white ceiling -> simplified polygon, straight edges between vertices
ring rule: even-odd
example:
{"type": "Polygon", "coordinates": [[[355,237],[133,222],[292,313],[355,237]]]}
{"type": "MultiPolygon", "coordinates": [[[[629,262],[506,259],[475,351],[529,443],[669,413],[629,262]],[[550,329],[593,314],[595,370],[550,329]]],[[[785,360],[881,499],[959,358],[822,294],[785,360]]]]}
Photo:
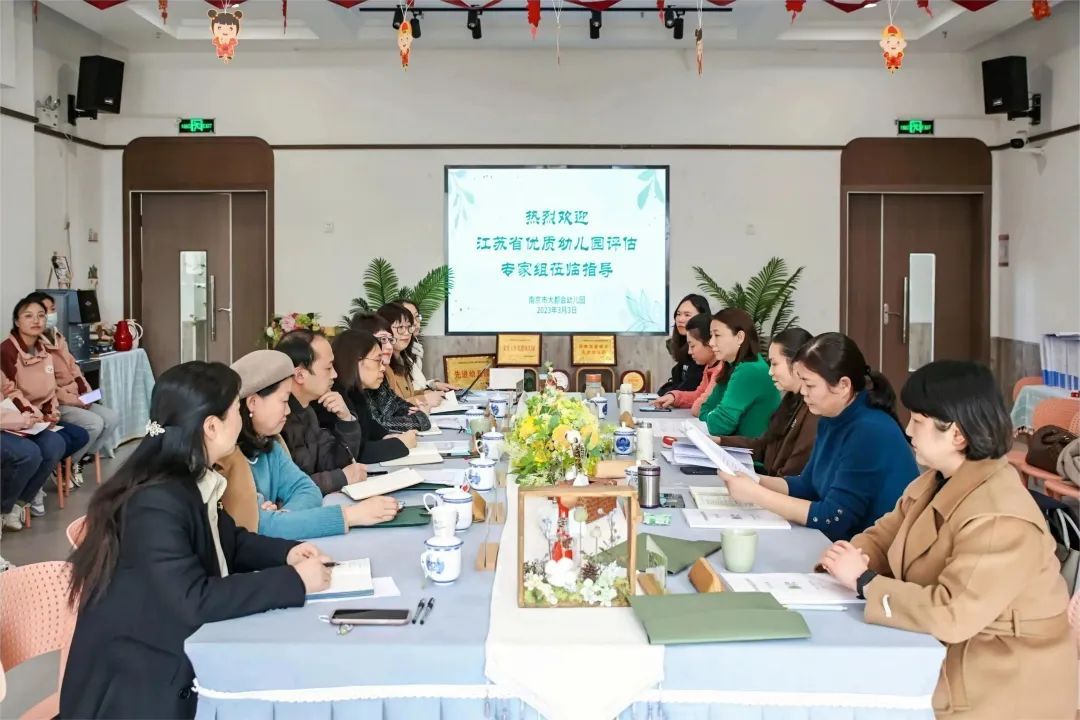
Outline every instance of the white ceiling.
{"type": "MultiPolygon", "coordinates": [[[[821,0],[808,0],[802,13],[792,23],[782,0],[736,0],[728,12],[706,12],[703,16],[705,44],[709,49],[866,51],[878,42],[882,27],[890,21],[886,0],[847,14],[821,0]]],[[[242,51],[323,50],[382,48],[395,44],[391,21],[395,0],[368,0],[351,11],[324,0],[288,0],[288,31],[282,32],[282,0],[249,0],[238,8],[244,12],[240,37],[242,51]]],[[[43,4],[130,51],[173,52],[195,51],[209,47],[208,4],[203,0],[169,0],[168,24],[161,23],[157,0],[130,0],[102,12],[82,0],[39,0],[43,4]]],[[[909,42],[921,52],[964,52],[1030,18],[1030,0],[1001,0],[979,11],[970,12],[948,0],[931,0],[932,18],[916,6],[915,0],[901,0],[895,10],[895,22],[903,29],[909,42]]],[[[483,38],[475,41],[465,26],[465,13],[439,11],[452,7],[439,0],[415,0],[415,8],[431,10],[423,14],[417,47],[446,48],[521,48],[554,46],[555,38],[554,0],[542,0],[542,16],[537,39],[531,39],[522,0],[501,0],[497,8],[518,8],[512,12],[488,12],[482,16],[483,38]]],[[[605,12],[600,40],[588,39],[588,13],[572,11],[569,2],[561,20],[560,43],[566,47],[646,49],[692,47],[697,18],[697,0],[669,0],[668,6],[686,10],[684,40],[676,41],[657,16],[656,0],[622,0],[617,8],[636,8],[641,12],[605,12]]]]}

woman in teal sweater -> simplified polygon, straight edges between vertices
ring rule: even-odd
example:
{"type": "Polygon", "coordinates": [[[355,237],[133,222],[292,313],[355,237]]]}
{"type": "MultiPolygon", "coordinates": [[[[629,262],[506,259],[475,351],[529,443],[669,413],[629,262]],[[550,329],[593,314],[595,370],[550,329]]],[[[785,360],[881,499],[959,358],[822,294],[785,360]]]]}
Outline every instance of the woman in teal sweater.
{"type": "Polygon", "coordinates": [[[716,312],[711,322],[710,345],[717,359],[725,363],[713,391],[703,404],[699,416],[712,436],[735,435],[755,437],[763,435],[768,427],[771,416],[780,404],[781,397],[770,376],[768,364],[760,354],[758,337],[752,318],[747,312],[733,307],[716,312]]]}
{"type": "Polygon", "coordinates": [[[398,512],[397,500],[381,496],[350,505],[323,505],[322,493],[312,479],[293,462],[279,436],[289,412],[293,370],[292,361],[283,353],[273,350],[258,350],[243,357],[232,366],[242,380],[240,411],[242,427],[238,441],[238,452],[221,465],[230,484],[248,485],[247,469],[257,494],[258,534],[288,539],[306,539],[347,533],[352,526],[377,524],[392,519],[398,512]]]}

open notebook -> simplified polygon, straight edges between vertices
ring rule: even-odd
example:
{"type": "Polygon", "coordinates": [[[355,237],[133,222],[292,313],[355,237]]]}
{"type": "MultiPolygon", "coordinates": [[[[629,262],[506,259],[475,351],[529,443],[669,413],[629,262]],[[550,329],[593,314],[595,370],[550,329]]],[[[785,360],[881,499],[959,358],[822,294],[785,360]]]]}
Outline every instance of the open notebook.
{"type": "Polygon", "coordinates": [[[383,467],[407,467],[415,465],[436,464],[444,461],[438,450],[433,447],[427,447],[420,446],[412,449],[409,454],[401,458],[385,461],[379,464],[383,467]]]}
{"type": "Polygon", "coordinates": [[[369,559],[363,558],[339,563],[332,569],[330,586],[325,590],[306,595],[308,600],[343,599],[348,598],[368,597],[374,594],[374,587],[369,559]]]}
{"type": "Polygon", "coordinates": [[[385,495],[417,484],[425,480],[417,471],[407,468],[385,475],[373,477],[358,483],[347,484],[342,488],[342,492],[352,499],[357,501],[381,495],[385,495]]]}

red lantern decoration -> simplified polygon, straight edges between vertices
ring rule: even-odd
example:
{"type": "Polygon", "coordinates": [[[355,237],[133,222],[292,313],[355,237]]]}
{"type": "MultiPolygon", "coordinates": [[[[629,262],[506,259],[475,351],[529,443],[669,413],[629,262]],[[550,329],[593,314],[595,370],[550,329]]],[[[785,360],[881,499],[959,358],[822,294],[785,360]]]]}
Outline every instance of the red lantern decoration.
{"type": "Polygon", "coordinates": [[[797,15],[803,11],[806,0],[786,0],[785,5],[785,10],[791,13],[791,22],[794,23],[797,15]]]}
{"type": "Polygon", "coordinates": [[[442,0],[446,3],[463,9],[469,10],[472,9],[483,10],[498,4],[501,0],[488,0],[482,4],[474,4],[467,2],[464,0],[442,0]]]}
{"type": "Polygon", "coordinates": [[[1032,10],[1031,10],[1034,20],[1039,21],[1051,16],[1052,12],[1048,0],[1032,0],[1032,10]]]}
{"type": "Polygon", "coordinates": [[[89,4],[99,10],[106,10],[127,1],[125,0],[84,0],[89,4]]]}
{"type": "Polygon", "coordinates": [[[246,0],[206,0],[207,3],[221,11],[227,11],[230,7],[242,4],[246,0]]]}
{"type": "Polygon", "coordinates": [[[933,15],[929,4],[930,0],[917,0],[917,6],[928,14],[931,18],[933,15]]]}
{"type": "Polygon", "coordinates": [[[736,1],[734,0],[709,0],[710,4],[712,4],[721,7],[725,7],[730,5],[736,1]]]}
{"type": "Polygon", "coordinates": [[[996,0],[953,0],[954,3],[970,11],[975,12],[984,8],[996,2],[996,0]]]}
{"type": "Polygon", "coordinates": [[[829,4],[847,13],[851,13],[871,4],[876,4],[876,0],[824,0],[829,4]]]}
{"type": "Polygon", "coordinates": [[[540,21],[541,9],[540,0],[527,0],[527,21],[530,26],[530,33],[532,38],[535,39],[540,21]]]}
{"type": "Polygon", "coordinates": [[[620,0],[566,0],[572,4],[595,11],[603,11],[608,9],[617,4],[620,0]]]}
{"type": "Polygon", "coordinates": [[[330,2],[335,4],[346,9],[351,9],[361,4],[365,0],[329,0],[330,2]]]}

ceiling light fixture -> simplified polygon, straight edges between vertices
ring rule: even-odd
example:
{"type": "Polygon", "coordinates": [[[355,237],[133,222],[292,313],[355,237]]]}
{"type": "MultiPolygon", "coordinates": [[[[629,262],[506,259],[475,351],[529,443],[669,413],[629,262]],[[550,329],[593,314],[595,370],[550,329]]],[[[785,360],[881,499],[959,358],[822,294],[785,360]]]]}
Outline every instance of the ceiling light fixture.
{"type": "Polygon", "coordinates": [[[392,22],[392,27],[396,30],[400,28],[404,21],[404,15],[402,10],[400,6],[395,9],[392,22]]]}
{"type": "Polygon", "coordinates": [[[600,11],[592,10],[590,15],[589,34],[590,39],[599,39],[600,35],[600,30],[602,26],[602,15],[600,11]]]}
{"type": "Polygon", "coordinates": [[[412,13],[411,25],[413,38],[416,39],[421,37],[421,29],[420,20],[422,16],[422,12],[413,10],[412,13]]]}
{"type": "Polygon", "coordinates": [[[669,8],[664,11],[664,24],[665,28],[670,29],[674,27],[675,14],[673,9],[669,8]]]}
{"type": "Polygon", "coordinates": [[[482,29],[480,17],[480,11],[474,9],[470,9],[467,14],[467,21],[466,25],[469,30],[470,28],[473,39],[479,40],[482,36],[482,29]]]}
{"type": "Polygon", "coordinates": [[[673,23],[673,36],[675,40],[682,40],[684,36],[684,11],[676,11],[673,23]]]}

